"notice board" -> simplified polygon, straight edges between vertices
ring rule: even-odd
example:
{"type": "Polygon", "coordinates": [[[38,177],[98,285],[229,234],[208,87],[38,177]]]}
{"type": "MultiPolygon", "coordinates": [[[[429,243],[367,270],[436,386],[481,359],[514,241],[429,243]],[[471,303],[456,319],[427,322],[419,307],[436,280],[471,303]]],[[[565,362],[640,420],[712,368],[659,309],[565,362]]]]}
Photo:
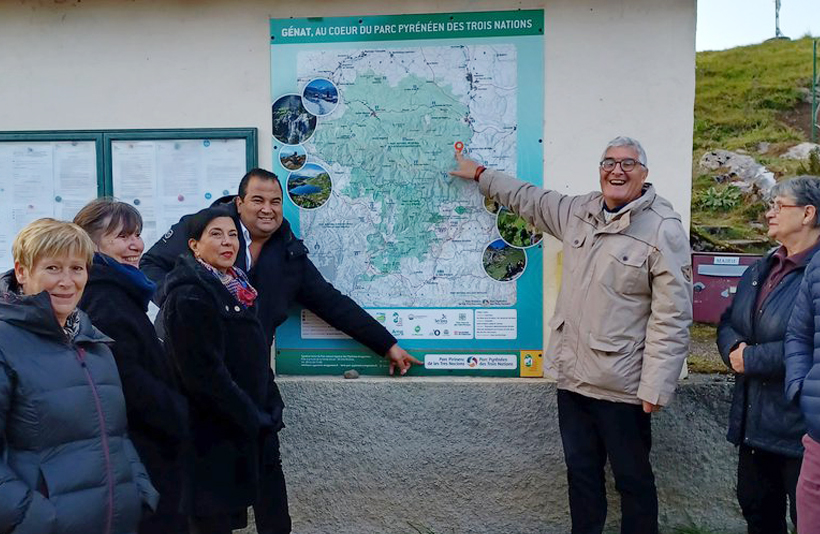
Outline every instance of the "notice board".
{"type": "Polygon", "coordinates": [[[257,165],[257,132],[255,128],[222,128],[218,129],[187,129],[0,132],[0,269],[7,270],[13,266],[11,244],[18,231],[29,222],[45,216],[70,221],[86,203],[99,196],[112,195],[135,206],[143,216],[145,225],[143,236],[147,249],[182,215],[199,210],[223,195],[235,194],[242,176],[257,165]]]}

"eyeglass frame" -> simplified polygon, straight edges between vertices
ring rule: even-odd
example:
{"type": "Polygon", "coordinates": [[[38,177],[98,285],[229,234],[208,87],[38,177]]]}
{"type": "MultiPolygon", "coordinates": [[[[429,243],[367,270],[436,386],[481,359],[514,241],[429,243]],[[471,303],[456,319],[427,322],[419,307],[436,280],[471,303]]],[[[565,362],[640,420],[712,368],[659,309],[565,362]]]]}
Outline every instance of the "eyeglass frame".
{"type": "Polygon", "coordinates": [[[767,202],[767,212],[771,211],[776,214],[779,214],[782,208],[792,208],[799,207],[804,208],[808,205],[788,204],[780,204],[774,201],[767,202]]]}
{"type": "Polygon", "coordinates": [[[647,167],[637,159],[633,158],[626,158],[619,160],[612,158],[605,158],[599,162],[599,167],[603,170],[607,172],[611,172],[615,170],[616,166],[620,165],[623,172],[630,172],[635,169],[638,164],[643,167],[647,167]],[[628,170],[624,169],[623,162],[630,161],[635,162],[628,170]],[[608,160],[613,162],[611,169],[607,169],[603,166],[608,160]]]}

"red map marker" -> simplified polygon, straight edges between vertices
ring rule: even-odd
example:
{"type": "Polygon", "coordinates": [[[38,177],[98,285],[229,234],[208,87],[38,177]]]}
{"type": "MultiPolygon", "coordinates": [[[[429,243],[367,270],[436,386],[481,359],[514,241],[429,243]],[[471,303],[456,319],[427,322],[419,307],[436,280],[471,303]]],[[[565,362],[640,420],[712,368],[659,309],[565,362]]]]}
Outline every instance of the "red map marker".
{"type": "Polygon", "coordinates": [[[454,146],[457,151],[460,152],[463,150],[464,146],[463,142],[459,141],[457,141],[454,146]]]}

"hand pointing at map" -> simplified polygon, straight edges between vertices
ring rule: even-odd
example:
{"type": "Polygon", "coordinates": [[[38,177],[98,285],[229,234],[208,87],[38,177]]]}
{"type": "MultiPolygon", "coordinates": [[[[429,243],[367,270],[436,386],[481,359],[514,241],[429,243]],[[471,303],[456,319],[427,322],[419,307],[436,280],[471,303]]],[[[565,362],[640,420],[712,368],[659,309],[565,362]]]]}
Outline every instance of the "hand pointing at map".
{"type": "Polygon", "coordinates": [[[400,375],[404,375],[413,364],[420,365],[423,363],[412,356],[399,346],[398,344],[394,344],[387,352],[385,356],[387,357],[390,363],[389,374],[393,375],[396,368],[398,368],[400,375]]]}
{"type": "Polygon", "coordinates": [[[471,159],[467,158],[462,155],[462,151],[456,149],[455,154],[455,158],[459,168],[449,172],[450,175],[465,179],[471,180],[475,179],[476,172],[481,166],[480,164],[471,159]]]}

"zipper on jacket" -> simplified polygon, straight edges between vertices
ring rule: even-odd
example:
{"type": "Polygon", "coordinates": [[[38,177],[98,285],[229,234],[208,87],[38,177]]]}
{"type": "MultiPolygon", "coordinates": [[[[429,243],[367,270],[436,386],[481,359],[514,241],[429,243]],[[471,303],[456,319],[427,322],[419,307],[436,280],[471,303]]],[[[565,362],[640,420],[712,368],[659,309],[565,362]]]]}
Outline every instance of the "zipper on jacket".
{"type": "Polygon", "coordinates": [[[108,493],[108,508],[106,516],[106,523],[105,534],[111,534],[113,518],[113,484],[111,468],[111,462],[106,423],[98,391],[89,371],[85,361],[85,353],[84,349],[78,347],[76,350],[78,360],[84,372],[91,389],[95,404],[101,428],[101,439],[104,455],[106,474],[106,478],[108,493]]]}

